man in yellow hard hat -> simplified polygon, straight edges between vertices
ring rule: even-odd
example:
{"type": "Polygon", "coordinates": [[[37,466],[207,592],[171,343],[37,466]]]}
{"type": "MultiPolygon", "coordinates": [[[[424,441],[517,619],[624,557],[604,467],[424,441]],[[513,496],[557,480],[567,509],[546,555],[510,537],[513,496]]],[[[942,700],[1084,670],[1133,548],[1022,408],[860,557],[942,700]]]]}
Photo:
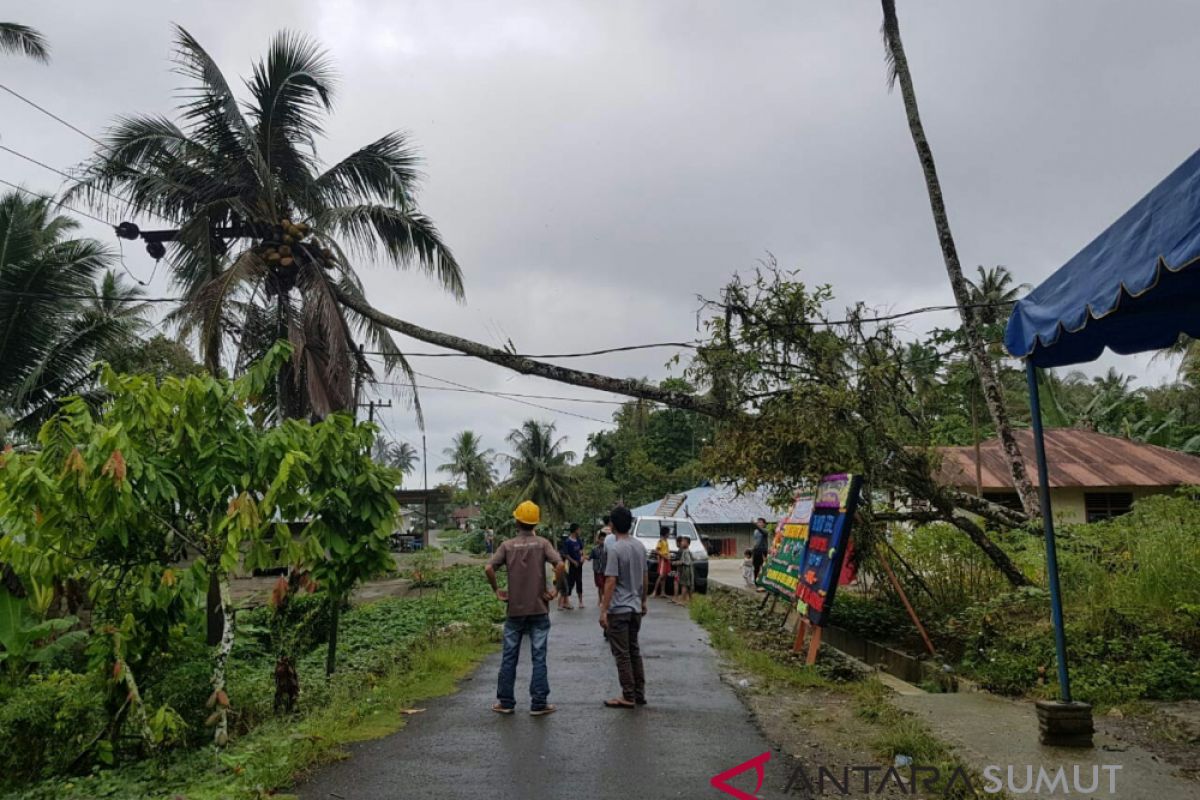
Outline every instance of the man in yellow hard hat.
{"type": "Polygon", "coordinates": [[[540,519],[540,510],[534,502],[526,500],[518,505],[513,513],[517,529],[517,536],[502,542],[491,557],[485,569],[485,575],[497,597],[507,604],[507,617],[504,629],[502,658],[498,678],[497,701],[492,707],[493,711],[507,715],[512,714],[515,707],[514,687],[521,642],[525,635],[530,636],[533,665],[530,687],[532,716],[540,716],[552,713],[557,709],[546,702],[550,693],[546,660],[550,623],[548,602],[555,594],[546,590],[545,563],[554,564],[556,577],[562,574],[565,566],[560,555],[550,542],[534,533],[540,519]],[[495,572],[498,567],[505,567],[508,577],[508,590],[498,588],[495,572]]]}

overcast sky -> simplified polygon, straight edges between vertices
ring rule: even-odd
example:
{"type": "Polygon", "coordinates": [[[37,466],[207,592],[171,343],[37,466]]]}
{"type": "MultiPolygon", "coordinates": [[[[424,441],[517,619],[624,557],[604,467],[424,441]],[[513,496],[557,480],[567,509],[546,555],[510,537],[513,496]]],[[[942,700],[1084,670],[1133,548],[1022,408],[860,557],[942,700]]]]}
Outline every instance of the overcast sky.
{"type": "MultiPolygon", "coordinates": [[[[168,70],[173,21],[189,28],[233,80],[245,76],[278,28],[296,28],[320,39],[341,74],[337,107],[319,154],[329,163],[393,128],[409,132],[424,154],[427,178],[419,200],[464,266],[468,302],[459,306],[420,275],[359,264],[374,305],[416,323],[499,345],[510,339],[523,352],[555,352],[695,337],[697,295],[714,296],[733,271],[750,268],[769,251],[811,283],[832,283],[840,306],[858,300],[893,310],[952,302],[899,94],[888,94],[875,2],[670,2],[390,0],[386,2],[4,2],[0,17],[38,27],[54,49],[49,67],[10,56],[0,61],[0,80],[97,136],[118,113],[170,113],[180,78],[168,70]]],[[[1194,78],[1200,70],[1200,4],[1184,2],[900,0],[902,32],[963,264],[1007,265],[1021,281],[1038,282],[1063,263],[1196,148],[1200,114],[1194,78]]],[[[587,433],[604,425],[487,395],[423,391],[432,467],[455,431],[471,427],[500,452],[507,432],[529,416],[553,420],[581,454],[587,433]]],[[[89,141],[0,92],[0,142],[59,168],[87,157],[89,141]]],[[[514,375],[494,366],[464,359],[415,358],[420,372],[488,390],[614,400],[611,396],[514,375]]],[[[663,378],[669,350],[570,362],[609,374],[663,378]]],[[[0,178],[48,192],[62,187],[54,175],[0,151],[0,178]]],[[[1103,360],[1154,384],[1172,372],[1169,364],[1108,357],[1103,360]]],[[[399,405],[381,417],[394,436],[421,444],[413,416],[399,405]]],[[[548,401],[540,403],[605,421],[615,406],[548,401]]],[[[126,244],[125,264],[145,280],[154,266],[140,245],[126,244]]],[[[918,333],[950,319],[930,314],[909,324],[918,333]]],[[[116,244],[110,230],[89,222],[86,231],[116,244]]],[[[160,269],[151,291],[171,293],[160,269]]]]}

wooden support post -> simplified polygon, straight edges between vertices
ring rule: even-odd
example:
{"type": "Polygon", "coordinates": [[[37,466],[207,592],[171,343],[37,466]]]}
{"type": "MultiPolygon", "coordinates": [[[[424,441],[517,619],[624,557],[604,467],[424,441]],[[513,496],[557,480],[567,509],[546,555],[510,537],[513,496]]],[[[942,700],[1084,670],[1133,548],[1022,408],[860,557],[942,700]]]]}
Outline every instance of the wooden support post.
{"type": "Polygon", "coordinates": [[[774,610],[779,596],[772,594],[770,606],[767,611],[767,615],[770,616],[774,613],[774,610]]]}
{"type": "Polygon", "coordinates": [[[822,629],[820,626],[813,625],[806,660],[806,665],[811,665],[815,664],[820,646],[822,629]]]}
{"type": "Polygon", "coordinates": [[[886,553],[886,548],[878,548],[876,552],[893,587],[901,598],[902,602],[914,624],[918,630],[929,653],[936,656],[936,651],[927,632],[910,602],[902,586],[893,571],[886,553]]]}
{"type": "Polygon", "coordinates": [[[793,652],[798,653],[802,651],[805,637],[808,625],[807,619],[802,613],[798,620],[793,648],[793,652]]]}

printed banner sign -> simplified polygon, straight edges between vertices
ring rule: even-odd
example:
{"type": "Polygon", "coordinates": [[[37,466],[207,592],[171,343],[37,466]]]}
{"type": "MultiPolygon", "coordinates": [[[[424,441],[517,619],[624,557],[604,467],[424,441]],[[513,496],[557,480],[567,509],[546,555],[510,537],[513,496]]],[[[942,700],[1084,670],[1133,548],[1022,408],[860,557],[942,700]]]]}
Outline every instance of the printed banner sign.
{"type": "Polygon", "coordinates": [[[861,477],[847,474],[825,476],[818,487],[808,528],[808,536],[796,586],[796,594],[799,612],[806,613],[811,624],[822,626],[828,620],[850,542],[851,528],[859,497],[861,477]]]}
{"type": "Polygon", "coordinates": [[[779,521],[776,532],[774,551],[764,567],[759,580],[760,584],[768,590],[782,596],[790,602],[795,597],[806,543],[809,533],[808,523],[813,507],[813,498],[804,494],[797,499],[790,513],[779,521]]]}

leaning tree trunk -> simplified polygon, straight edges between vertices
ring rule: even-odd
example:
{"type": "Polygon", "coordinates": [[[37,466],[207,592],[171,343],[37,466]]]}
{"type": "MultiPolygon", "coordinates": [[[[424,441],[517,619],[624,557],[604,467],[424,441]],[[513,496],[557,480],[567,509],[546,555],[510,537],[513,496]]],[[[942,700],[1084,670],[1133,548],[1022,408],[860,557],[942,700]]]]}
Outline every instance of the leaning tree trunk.
{"type": "Polygon", "coordinates": [[[981,334],[978,310],[972,306],[950,227],[933,156],[921,122],[911,75],[900,35],[894,0],[882,0],[883,16],[883,35],[892,70],[891,80],[899,81],[910,131],[924,175],[929,200],[945,265],[953,293],[960,312],[968,348],[979,378],[983,395],[1007,457],[1015,488],[1027,514],[1033,517],[1039,514],[1038,500],[1030,481],[1020,449],[1014,436],[996,371],[981,334]]]}

